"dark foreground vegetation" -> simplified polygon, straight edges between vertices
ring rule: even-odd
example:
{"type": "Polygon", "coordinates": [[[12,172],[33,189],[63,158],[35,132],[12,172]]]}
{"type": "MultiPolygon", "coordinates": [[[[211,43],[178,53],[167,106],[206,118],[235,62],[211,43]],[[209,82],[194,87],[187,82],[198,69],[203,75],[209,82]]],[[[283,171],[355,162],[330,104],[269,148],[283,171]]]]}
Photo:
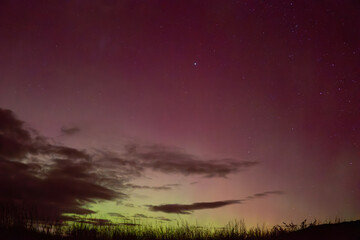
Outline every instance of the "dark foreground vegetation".
{"type": "Polygon", "coordinates": [[[168,240],[172,239],[177,240],[230,240],[234,239],[243,240],[310,240],[314,239],[318,240],[322,239],[331,240],[360,240],[360,221],[344,222],[337,221],[333,223],[330,222],[322,224],[316,221],[309,223],[305,221],[297,225],[292,223],[288,224],[277,225],[271,228],[261,227],[246,228],[244,221],[230,223],[226,226],[222,228],[192,226],[185,223],[180,223],[176,226],[160,225],[155,226],[136,224],[114,224],[109,222],[99,223],[91,223],[91,221],[80,221],[69,224],[65,224],[58,221],[45,221],[33,220],[31,215],[27,214],[17,214],[16,217],[7,215],[3,211],[0,215],[0,240],[35,240],[39,239],[48,240],[114,240],[118,239],[145,240],[168,240]]]}

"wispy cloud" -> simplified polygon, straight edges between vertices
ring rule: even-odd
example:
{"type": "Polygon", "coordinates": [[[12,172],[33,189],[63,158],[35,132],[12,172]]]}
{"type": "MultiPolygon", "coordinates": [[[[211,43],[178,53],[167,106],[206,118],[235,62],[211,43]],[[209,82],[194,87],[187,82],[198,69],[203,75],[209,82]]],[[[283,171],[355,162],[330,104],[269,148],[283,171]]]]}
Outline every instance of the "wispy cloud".
{"type": "Polygon", "coordinates": [[[63,135],[70,136],[74,135],[80,132],[80,128],[76,127],[62,127],[60,130],[63,135]]]}
{"type": "Polygon", "coordinates": [[[210,209],[217,208],[233,204],[238,204],[243,202],[240,200],[227,200],[229,201],[225,201],[205,202],[199,202],[191,204],[167,204],[155,206],[148,206],[150,211],[158,211],[168,213],[186,214],[190,214],[195,210],[210,209]]]}
{"type": "Polygon", "coordinates": [[[169,213],[184,214],[190,214],[194,211],[196,210],[211,209],[223,207],[228,205],[237,204],[241,204],[247,201],[258,198],[265,197],[269,195],[276,194],[283,194],[283,192],[279,191],[268,191],[266,192],[258,193],[247,197],[243,199],[235,200],[218,201],[208,202],[198,202],[190,204],[166,204],[154,206],[155,205],[148,205],[149,210],[159,212],[169,213]]]}
{"type": "MultiPolygon", "coordinates": [[[[172,173],[181,174],[186,176],[191,175],[200,175],[208,178],[219,177],[225,177],[230,174],[244,170],[254,166],[258,164],[258,162],[252,161],[242,161],[230,158],[216,159],[203,159],[197,156],[187,153],[180,149],[166,146],[158,145],[141,146],[134,144],[127,146],[127,151],[124,155],[124,159],[131,159],[132,164],[138,164],[143,169],[150,169],[154,171],[162,172],[167,174],[172,173]]],[[[122,159],[122,164],[128,163],[122,159]]]]}
{"type": "Polygon", "coordinates": [[[267,191],[265,192],[259,193],[249,196],[245,198],[247,200],[259,198],[266,197],[269,195],[271,195],[275,194],[280,195],[284,193],[281,191],[267,191]]]}

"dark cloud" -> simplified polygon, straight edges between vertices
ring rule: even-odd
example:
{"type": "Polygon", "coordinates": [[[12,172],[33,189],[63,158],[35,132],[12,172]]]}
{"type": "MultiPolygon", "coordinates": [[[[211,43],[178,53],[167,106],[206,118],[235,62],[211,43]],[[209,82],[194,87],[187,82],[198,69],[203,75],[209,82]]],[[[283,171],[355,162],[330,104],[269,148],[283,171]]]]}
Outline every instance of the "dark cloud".
{"type": "Polygon", "coordinates": [[[34,130],[30,129],[26,129],[23,122],[17,119],[14,115],[12,111],[0,108],[0,156],[7,158],[16,159],[21,159],[25,158],[28,154],[42,154],[54,156],[58,156],[70,158],[75,158],[88,159],[91,157],[83,151],[68,147],[55,145],[51,144],[43,137],[37,134],[34,130]]]}
{"type": "Polygon", "coordinates": [[[168,213],[186,214],[190,214],[195,210],[210,209],[217,208],[233,204],[238,204],[242,203],[242,200],[229,200],[227,201],[204,202],[199,202],[191,204],[167,204],[155,206],[148,206],[150,211],[158,211],[168,213]]]}
{"type": "Polygon", "coordinates": [[[111,200],[122,197],[123,195],[98,183],[101,177],[96,172],[92,163],[90,155],[83,151],[63,146],[51,144],[46,139],[30,129],[26,129],[23,122],[17,119],[11,111],[0,109],[0,204],[13,204],[19,206],[31,206],[35,208],[39,218],[44,217],[48,218],[53,217],[60,217],[62,213],[85,214],[94,213],[93,211],[83,208],[84,204],[91,203],[98,200],[111,200]]]}
{"type": "Polygon", "coordinates": [[[76,127],[63,127],[61,128],[61,132],[64,136],[65,135],[69,136],[74,135],[80,132],[80,128],[76,127]]]}
{"type": "Polygon", "coordinates": [[[284,193],[281,191],[265,191],[267,192],[258,193],[251,196],[249,196],[245,199],[252,199],[265,197],[269,195],[276,194],[280,195],[284,193]]]}
{"type": "MultiPolygon", "coordinates": [[[[94,183],[94,179],[73,175],[68,174],[63,176],[55,174],[54,176],[47,174],[40,178],[32,174],[32,165],[11,161],[1,158],[0,161],[0,193],[2,193],[0,197],[0,202],[5,203],[13,203],[21,205],[29,205],[38,207],[37,212],[41,215],[48,215],[45,217],[59,217],[61,213],[89,214],[94,212],[90,210],[82,208],[82,204],[92,202],[96,199],[103,200],[110,200],[114,199],[118,196],[116,192],[94,183]]],[[[56,164],[53,168],[62,172],[61,167],[56,164]]]]}
{"type": "Polygon", "coordinates": [[[233,200],[220,201],[208,202],[199,202],[191,204],[165,204],[156,206],[150,205],[146,206],[152,211],[169,213],[184,214],[190,214],[194,211],[196,210],[211,209],[223,207],[228,205],[237,204],[241,204],[247,201],[258,198],[265,197],[272,194],[283,194],[283,192],[279,191],[268,191],[266,192],[258,193],[251,196],[246,197],[245,199],[233,200]]]}
{"type": "Polygon", "coordinates": [[[5,110],[0,108],[0,156],[10,158],[19,158],[24,157],[29,152],[33,151],[31,144],[32,139],[30,133],[23,128],[23,122],[15,118],[11,110],[5,110]]]}

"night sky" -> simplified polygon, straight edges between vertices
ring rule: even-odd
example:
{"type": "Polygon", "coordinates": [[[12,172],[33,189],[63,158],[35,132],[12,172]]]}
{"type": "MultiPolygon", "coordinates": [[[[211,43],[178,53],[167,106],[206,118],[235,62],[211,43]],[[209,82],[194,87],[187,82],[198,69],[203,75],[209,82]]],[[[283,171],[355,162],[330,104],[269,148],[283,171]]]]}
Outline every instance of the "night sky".
{"type": "Polygon", "coordinates": [[[102,219],[122,220],[137,218],[147,221],[174,222],[181,219],[202,224],[224,224],[233,219],[244,219],[249,225],[266,223],[271,225],[290,221],[299,222],[305,219],[331,220],[337,217],[348,220],[360,218],[360,33],[360,2],[355,0],[285,1],[158,0],[46,1],[5,0],[0,2],[0,202],[35,204],[55,216],[90,213],[102,219]]]}

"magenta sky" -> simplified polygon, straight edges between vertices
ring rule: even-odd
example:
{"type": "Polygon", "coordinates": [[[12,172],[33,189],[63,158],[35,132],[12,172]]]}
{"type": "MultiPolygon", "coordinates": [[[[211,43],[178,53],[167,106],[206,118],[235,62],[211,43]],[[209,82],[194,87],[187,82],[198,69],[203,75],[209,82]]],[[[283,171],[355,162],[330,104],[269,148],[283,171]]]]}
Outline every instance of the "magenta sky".
{"type": "MultiPolygon", "coordinates": [[[[283,191],[280,196],[270,196],[244,204],[233,204],[194,212],[188,217],[224,223],[235,218],[244,218],[252,223],[265,221],[273,224],[291,220],[298,221],[308,218],[335,218],[358,219],[360,215],[359,201],[360,197],[360,30],[360,4],[356,1],[154,1],[80,1],[18,1],[0,2],[0,107],[12,110],[16,116],[41,134],[67,146],[88,149],[92,147],[121,152],[126,144],[147,145],[155,144],[181,148],[181,152],[197,156],[202,159],[230,159],[258,163],[248,169],[239,169],[224,176],[207,177],[203,174],[188,174],[177,170],[172,174],[154,165],[148,166],[153,180],[137,179],[142,186],[157,186],[165,184],[182,184],[182,187],[167,191],[153,191],[149,189],[134,189],[135,197],[127,201],[142,205],[141,213],[151,215],[155,207],[143,210],[147,205],[190,204],[197,202],[238,201],[257,193],[283,191]],[[74,127],[78,131],[60,132],[74,127]],[[144,194],[147,200],[135,198],[144,194]]],[[[172,213],[162,212],[162,216],[176,218],[172,213]]],[[[116,212],[126,215],[127,210],[120,207],[116,212]]],[[[140,158],[146,153],[137,153],[130,156],[140,158]]],[[[188,161],[182,155],[176,161],[188,161]]]]}

